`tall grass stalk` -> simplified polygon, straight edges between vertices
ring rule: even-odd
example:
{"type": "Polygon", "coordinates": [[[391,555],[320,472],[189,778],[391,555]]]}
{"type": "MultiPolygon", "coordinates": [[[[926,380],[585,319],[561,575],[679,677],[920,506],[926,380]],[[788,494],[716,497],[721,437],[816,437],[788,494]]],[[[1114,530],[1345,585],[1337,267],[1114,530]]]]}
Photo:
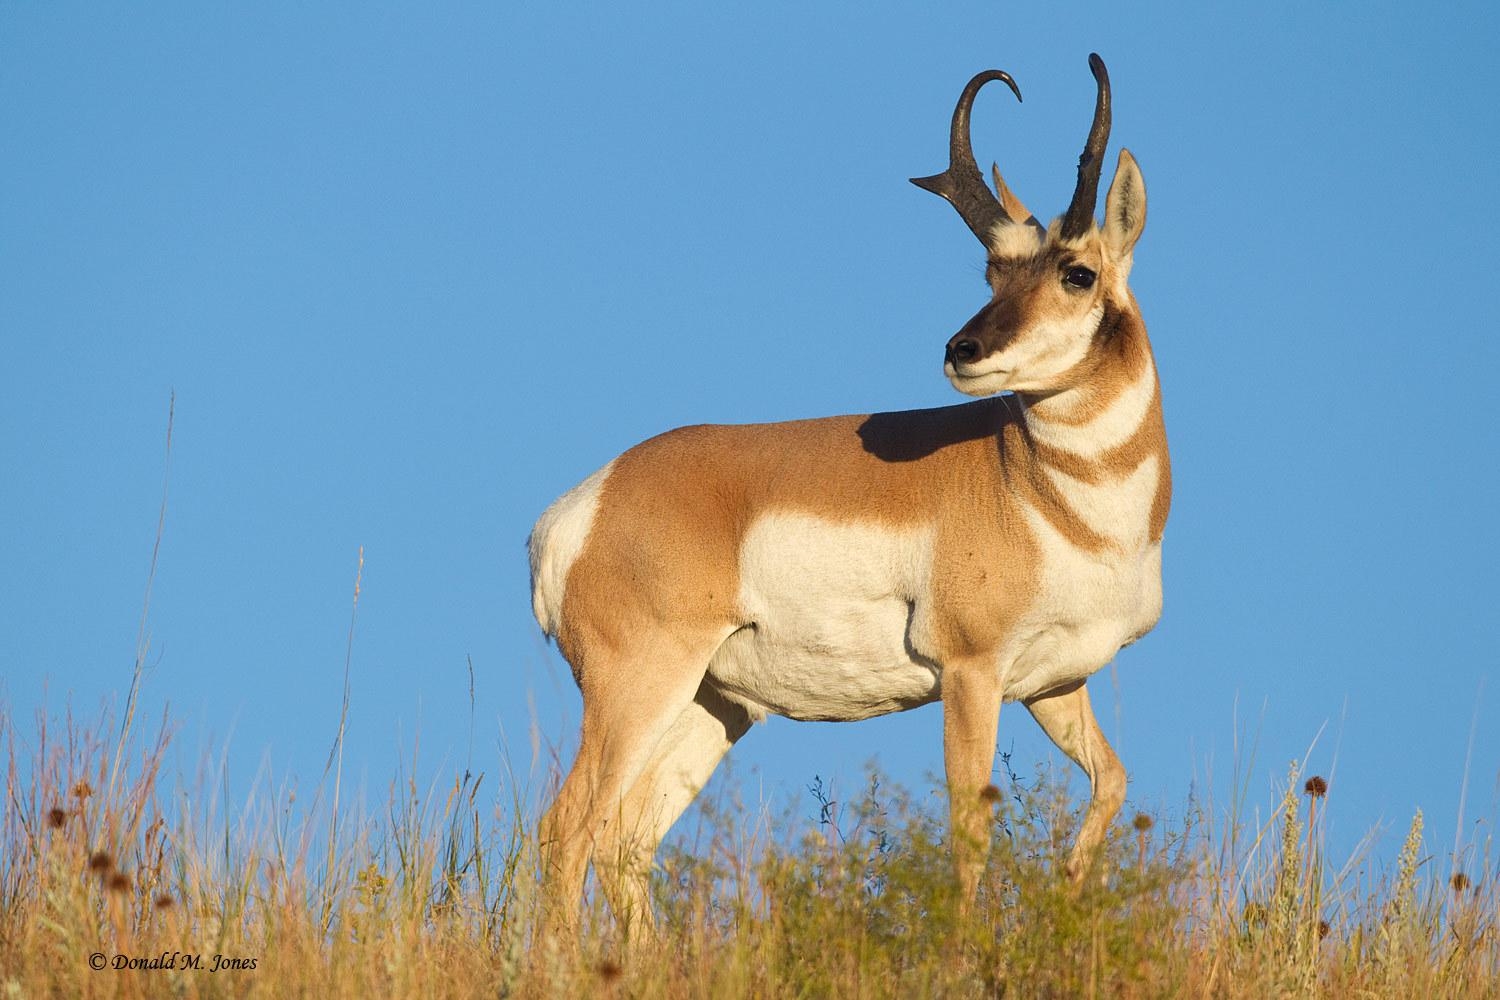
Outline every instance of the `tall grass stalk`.
{"type": "Polygon", "coordinates": [[[128,746],[138,698],[145,671],[150,646],[148,625],[151,597],[159,560],[161,546],[165,531],[173,432],[175,417],[175,390],[169,394],[169,408],[166,428],[162,493],[143,598],[134,661],[123,714],[107,785],[110,791],[114,790],[121,764],[121,758],[128,746]]]}

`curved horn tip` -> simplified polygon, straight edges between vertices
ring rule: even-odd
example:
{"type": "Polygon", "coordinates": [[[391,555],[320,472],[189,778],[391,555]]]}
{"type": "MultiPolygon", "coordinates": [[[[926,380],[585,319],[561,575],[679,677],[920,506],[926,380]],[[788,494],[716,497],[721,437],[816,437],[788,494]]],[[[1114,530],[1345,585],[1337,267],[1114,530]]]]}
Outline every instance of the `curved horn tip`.
{"type": "Polygon", "coordinates": [[[971,101],[984,86],[993,81],[998,80],[1005,83],[1018,100],[1024,102],[1019,87],[1014,79],[1007,71],[996,69],[987,69],[977,73],[966,83],[959,102],[964,103],[964,96],[971,101]]]}
{"type": "Polygon", "coordinates": [[[1018,85],[1014,79],[1008,72],[1001,70],[990,70],[980,76],[988,76],[987,83],[989,79],[998,79],[1005,83],[1016,97],[1019,103],[1024,101],[1018,85]]]}

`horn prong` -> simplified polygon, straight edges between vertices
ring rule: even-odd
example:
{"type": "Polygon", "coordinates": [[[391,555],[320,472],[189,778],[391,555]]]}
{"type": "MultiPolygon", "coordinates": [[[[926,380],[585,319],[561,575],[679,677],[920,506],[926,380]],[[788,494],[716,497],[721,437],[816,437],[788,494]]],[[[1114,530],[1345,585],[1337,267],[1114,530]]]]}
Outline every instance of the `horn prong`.
{"type": "Polygon", "coordinates": [[[993,185],[1008,218],[1013,222],[1026,224],[1044,232],[1045,228],[1007,185],[999,171],[997,165],[992,162],[991,173],[993,185]]]}

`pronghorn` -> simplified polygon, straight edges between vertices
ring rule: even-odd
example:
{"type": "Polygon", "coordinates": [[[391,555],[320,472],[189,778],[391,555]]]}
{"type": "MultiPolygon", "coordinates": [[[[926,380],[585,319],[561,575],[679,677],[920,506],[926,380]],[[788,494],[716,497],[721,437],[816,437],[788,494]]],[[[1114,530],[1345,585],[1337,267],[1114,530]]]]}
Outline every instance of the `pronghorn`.
{"type": "Polygon", "coordinates": [[[655,849],[733,744],[769,712],[800,720],[858,720],[941,701],[954,860],[963,900],[972,900],[990,845],[984,792],[991,779],[1001,702],[1018,700],[1090,778],[1091,802],[1066,868],[1079,879],[1123,801],[1126,773],[1095,721],[1084,680],[1157,623],[1161,608],[1161,543],[1170,500],[1170,474],[1153,352],[1127,279],[1146,215],[1143,178],[1130,152],[1121,150],[1101,229],[1093,216],[1111,118],[1109,78],[1098,55],[1089,56],[1098,96],[1071,203],[1064,215],[1043,228],[994,171],[995,194],[986,186],[969,145],[969,110],[983,84],[1000,79],[1020,98],[1016,83],[1002,70],[981,72],[964,87],[952,117],[948,171],[912,182],[947,199],[985,247],[991,300],[946,343],[944,374],[957,389],[980,400],[942,408],[753,425],[684,426],[631,448],[558,499],[538,520],[529,542],[534,612],[570,664],[584,701],[578,755],[539,831],[550,898],[566,923],[574,919],[590,857],[617,917],[651,923],[647,877],[655,849]]]}

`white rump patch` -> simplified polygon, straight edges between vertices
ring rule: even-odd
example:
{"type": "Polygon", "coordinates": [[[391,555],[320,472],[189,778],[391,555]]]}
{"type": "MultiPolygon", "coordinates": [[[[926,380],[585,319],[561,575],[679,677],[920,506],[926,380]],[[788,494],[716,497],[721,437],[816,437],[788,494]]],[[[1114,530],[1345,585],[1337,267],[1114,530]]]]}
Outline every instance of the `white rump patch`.
{"type": "Polygon", "coordinates": [[[581,551],[592,527],[599,501],[600,491],[613,466],[611,461],[550,505],[535,524],[528,542],[530,559],[534,613],[545,634],[555,636],[558,627],[568,572],[581,551]]]}

